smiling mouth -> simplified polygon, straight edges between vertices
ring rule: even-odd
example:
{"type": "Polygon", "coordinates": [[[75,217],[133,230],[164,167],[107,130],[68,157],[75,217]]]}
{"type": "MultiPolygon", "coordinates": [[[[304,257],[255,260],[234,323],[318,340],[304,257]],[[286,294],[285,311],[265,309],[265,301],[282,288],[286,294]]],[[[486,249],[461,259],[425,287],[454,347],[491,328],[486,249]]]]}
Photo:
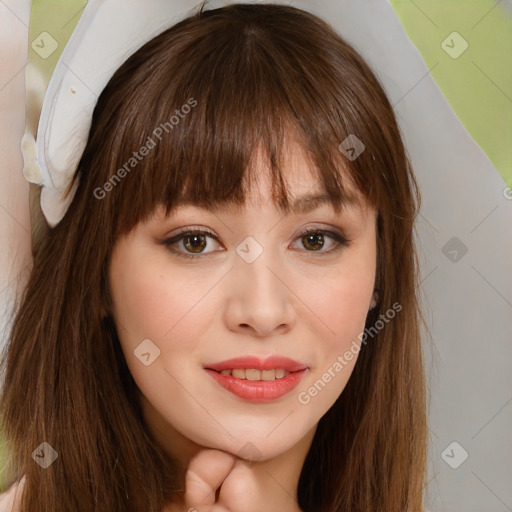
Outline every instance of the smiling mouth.
{"type": "Polygon", "coordinates": [[[271,381],[284,378],[294,372],[281,368],[264,370],[254,369],[235,368],[233,369],[226,369],[216,372],[226,376],[231,376],[237,379],[252,381],[271,381]]]}
{"type": "Polygon", "coordinates": [[[267,402],[281,398],[291,392],[299,383],[309,367],[303,363],[280,355],[260,356],[247,355],[204,365],[204,369],[222,388],[246,401],[253,402],[267,402]]]}

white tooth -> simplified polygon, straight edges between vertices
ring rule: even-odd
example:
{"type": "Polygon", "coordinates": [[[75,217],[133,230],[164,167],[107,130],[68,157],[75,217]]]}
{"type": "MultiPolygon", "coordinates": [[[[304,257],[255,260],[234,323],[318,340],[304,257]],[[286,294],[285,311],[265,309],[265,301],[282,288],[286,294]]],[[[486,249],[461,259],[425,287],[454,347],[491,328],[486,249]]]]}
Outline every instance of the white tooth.
{"type": "Polygon", "coordinates": [[[272,370],[265,370],[261,371],[261,380],[267,381],[272,380],[274,380],[276,376],[276,370],[274,369],[270,369],[272,370]]]}
{"type": "Polygon", "coordinates": [[[280,368],[275,370],[275,375],[276,379],[279,379],[284,377],[285,375],[285,370],[280,368]]]}
{"type": "Polygon", "coordinates": [[[236,378],[242,379],[246,379],[246,370],[244,369],[234,369],[231,371],[231,375],[236,378]]]}
{"type": "Polygon", "coordinates": [[[252,381],[261,380],[261,371],[257,369],[246,369],[246,379],[252,381]]]}
{"type": "Polygon", "coordinates": [[[227,370],[222,370],[220,373],[223,375],[231,375],[231,370],[229,369],[225,369],[227,370]]]}

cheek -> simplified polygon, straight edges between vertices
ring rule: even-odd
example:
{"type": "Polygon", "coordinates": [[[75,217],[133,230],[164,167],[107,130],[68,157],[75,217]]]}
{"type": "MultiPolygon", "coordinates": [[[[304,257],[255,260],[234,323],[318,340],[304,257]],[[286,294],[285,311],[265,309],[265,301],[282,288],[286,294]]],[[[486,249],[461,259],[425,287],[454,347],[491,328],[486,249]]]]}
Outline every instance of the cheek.
{"type": "Polygon", "coordinates": [[[319,280],[317,284],[313,289],[315,293],[311,297],[312,310],[323,322],[326,328],[321,331],[328,334],[324,339],[327,350],[331,349],[340,350],[351,343],[364,329],[370,301],[374,290],[376,262],[374,243],[367,243],[359,250],[347,255],[346,261],[334,272],[329,274],[327,279],[319,280]]]}
{"type": "Polygon", "coordinates": [[[141,339],[148,338],[158,340],[165,338],[179,326],[179,322],[188,314],[193,304],[197,302],[199,291],[191,292],[192,288],[187,287],[177,271],[174,271],[165,265],[165,255],[151,258],[145,257],[144,251],[113,259],[110,275],[111,292],[113,301],[113,313],[117,324],[128,333],[130,338],[141,339]]]}
{"type": "Polygon", "coordinates": [[[322,300],[322,307],[329,326],[335,332],[334,337],[339,337],[342,333],[351,332],[356,328],[362,328],[368,312],[368,307],[373,291],[374,281],[370,271],[366,275],[362,273],[346,273],[330,286],[322,300]]]}
{"type": "Polygon", "coordinates": [[[160,404],[164,409],[162,391],[168,389],[174,382],[165,369],[174,374],[183,369],[188,365],[193,365],[195,354],[200,338],[199,333],[205,329],[195,307],[207,289],[199,289],[183,279],[183,273],[170,268],[165,254],[155,256],[143,250],[123,251],[121,245],[118,253],[113,256],[110,271],[110,286],[113,305],[113,315],[117,330],[122,351],[129,369],[139,388],[151,403],[160,404]],[[149,366],[138,357],[149,352],[149,366]]]}
{"type": "Polygon", "coordinates": [[[206,278],[196,279],[192,276],[184,278],[183,270],[171,268],[166,253],[155,254],[154,251],[139,250],[119,252],[112,260],[110,275],[110,285],[113,304],[113,314],[118,333],[120,344],[127,364],[138,385],[148,397],[158,392],[160,386],[169,387],[169,373],[163,372],[157,376],[157,368],[166,369],[174,375],[194,367],[200,357],[200,344],[203,334],[207,329],[213,313],[207,310],[209,301],[204,299],[209,289],[215,284],[215,280],[206,278]],[[149,367],[143,365],[137,355],[148,352],[158,355],[149,367]]]}

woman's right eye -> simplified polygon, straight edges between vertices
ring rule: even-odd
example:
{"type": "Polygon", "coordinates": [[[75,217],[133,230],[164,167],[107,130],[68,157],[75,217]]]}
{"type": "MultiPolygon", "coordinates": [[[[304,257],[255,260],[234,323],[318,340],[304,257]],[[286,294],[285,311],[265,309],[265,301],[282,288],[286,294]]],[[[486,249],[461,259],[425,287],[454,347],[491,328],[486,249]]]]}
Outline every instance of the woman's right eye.
{"type": "Polygon", "coordinates": [[[186,230],[162,242],[173,253],[180,257],[191,259],[196,259],[204,256],[203,255],[212,252],[212,251],[205,252],[204,250],[209,244],[207,243],[207,239],[212,239],[217,243],[219,243],[217,238],[211,231],[203,230],[186,230]],[[185,252],[178,249],[180,245],[185,248],[185,252]]]}

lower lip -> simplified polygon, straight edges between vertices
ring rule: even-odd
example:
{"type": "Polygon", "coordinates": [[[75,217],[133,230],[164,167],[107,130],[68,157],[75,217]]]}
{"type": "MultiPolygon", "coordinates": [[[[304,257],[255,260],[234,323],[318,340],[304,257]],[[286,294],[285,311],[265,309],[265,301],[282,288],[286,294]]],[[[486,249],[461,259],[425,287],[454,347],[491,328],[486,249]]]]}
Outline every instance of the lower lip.
{"type": "Polygon", "coordinates": [[[214,379],[218,383],[225,389],[239,397],[247,401],[254,402],[268,402],[276,400],[290,392],[298,385],[303,375],[306,370],[294,372],[280,379],[276,379],[269,381],[253,381],[235,378],[229,375],[224,375],[209,369],[205,369],[214,379]]]}

